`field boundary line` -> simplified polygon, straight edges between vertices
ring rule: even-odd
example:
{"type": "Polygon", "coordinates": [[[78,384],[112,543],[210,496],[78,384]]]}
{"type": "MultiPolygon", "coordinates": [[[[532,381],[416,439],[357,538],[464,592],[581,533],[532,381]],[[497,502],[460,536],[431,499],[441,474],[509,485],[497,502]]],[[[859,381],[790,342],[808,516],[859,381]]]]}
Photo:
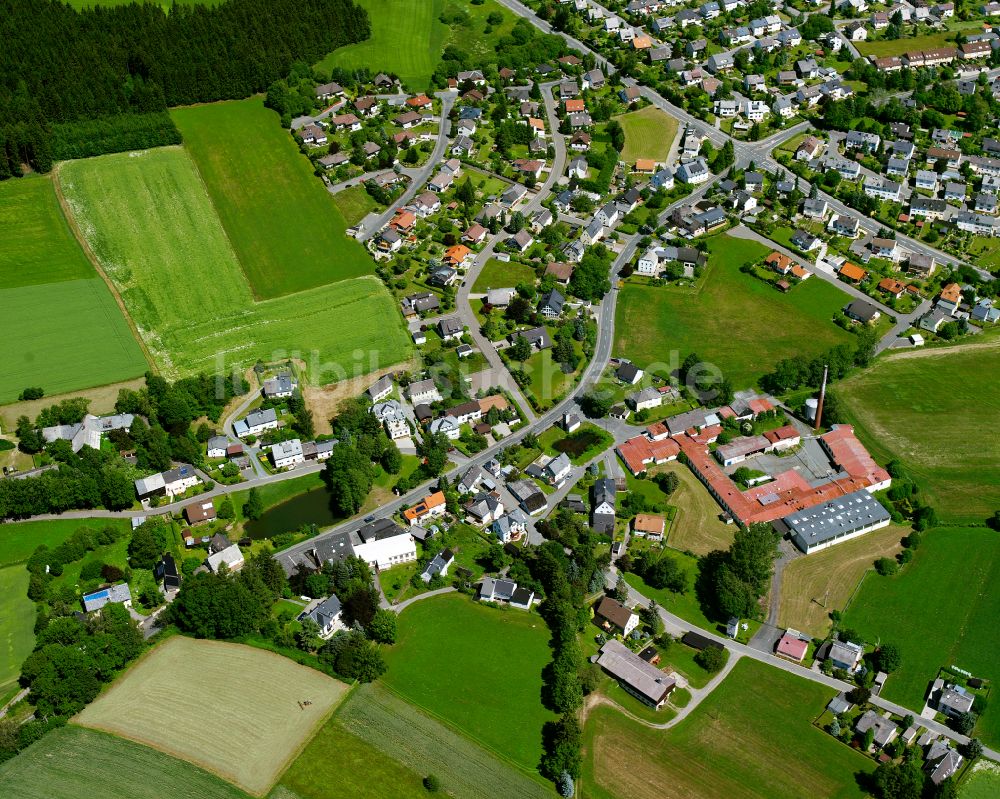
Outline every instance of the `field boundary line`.
{"type": "Polygon", "coordinates": [[[848,609],[855,599],[865,581],[871,573],[874,573],[874,568],[871,567],[865,570],[847,601],[841,611],[842,614],[847,612],[848,609]]]}
{"type": "Polygon", "coordinates": [[[495,749],[422,705],[404,696],[400,692],[381,681],[378,687],[390,693],[404,703],[413,707],[436,722],[440,724],[451,732],[468,741],[525,775],[537,782],[541,779],[537,771],[531,771],[505,754],[495,749]]]}
{"type": "Polygon", "coordinates": [[[63,162],[57,162],[52,171],[52,182],[61,211],[74,237],[99,276],[107,286],[134,336],[150,368],[155,374],[159,374],[159,368],[137,327],[118,290],[105,271],[98,258],[89,245],[70,208],[63,191],[61,184],[61,169],[63,162]]]}

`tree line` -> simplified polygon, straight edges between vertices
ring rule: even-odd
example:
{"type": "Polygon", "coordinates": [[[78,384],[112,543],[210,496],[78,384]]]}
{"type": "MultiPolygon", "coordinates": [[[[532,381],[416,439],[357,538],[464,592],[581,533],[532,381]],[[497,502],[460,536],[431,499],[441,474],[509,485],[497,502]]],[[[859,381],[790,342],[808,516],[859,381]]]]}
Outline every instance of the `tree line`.
{"type": "Polygon", "coordinates": [[[93,154],[135,146],[137,142],[177,138],[176,130],[163,113],[167,107],[252,96],[286,74],[296,58],[314,63],[336,48],[368,38],[371,29],[367,13],[350,0],[230,0],[217,6],[175,5],[168,11],[153,3],[77,9],[56,0],[4,0],[0,5],[0,83],[0,179],[20,174],[24,162],[39,171],[48,171],[54,159],[75,151],[93,154]],[[55,127],[90,120],[104,120],[100,126],[55,127]],[[127,115],[155,115],[136,120],[127,115]]]}

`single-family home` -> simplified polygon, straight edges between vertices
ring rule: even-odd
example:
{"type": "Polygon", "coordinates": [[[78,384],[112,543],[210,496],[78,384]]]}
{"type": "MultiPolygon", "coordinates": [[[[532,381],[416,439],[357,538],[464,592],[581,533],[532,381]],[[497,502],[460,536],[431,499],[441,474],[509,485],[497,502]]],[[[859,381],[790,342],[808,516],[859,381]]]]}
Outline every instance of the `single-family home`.
{"type": "Polygon", "coordinates": [[[594,608],[594,617],[597,624],[607,630],[616,632],[626,637],[639,625],[639,616],[628,607],[612,597],[605,595],[594,608]]]}

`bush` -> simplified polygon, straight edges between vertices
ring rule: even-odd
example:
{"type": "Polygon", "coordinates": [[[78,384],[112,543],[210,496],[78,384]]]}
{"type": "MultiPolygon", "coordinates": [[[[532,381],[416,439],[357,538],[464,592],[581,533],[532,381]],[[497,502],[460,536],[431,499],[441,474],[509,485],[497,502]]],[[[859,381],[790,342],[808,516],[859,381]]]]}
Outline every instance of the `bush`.
{"type": "Polygon", "coordinates": [[[435,774],[429,774],[423,778],[423,786],[428,792],[435,793],[439,792],[441,789],[440,780],[435,774]]]}
{"type": "Polygon", "coordinates": [[[874,566],[876,571],[883,576],[890,576],[896,574],[899,569],[899,565],[896,560],[886,557],[876,559],[874,566]]]}
{"type": "Polygon", "coordinates": [[[697,664],[710,673],[714,673],[720,670],[724,666],[728,659],[728,651],[721,647],[709,646],[694,655],[694,659],[697,664]]]}

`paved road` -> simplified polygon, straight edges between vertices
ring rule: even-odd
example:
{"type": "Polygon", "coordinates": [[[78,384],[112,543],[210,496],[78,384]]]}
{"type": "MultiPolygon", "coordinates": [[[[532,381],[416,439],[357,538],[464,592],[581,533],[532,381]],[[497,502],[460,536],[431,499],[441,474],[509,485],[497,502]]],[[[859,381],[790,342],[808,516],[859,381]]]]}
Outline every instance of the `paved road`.
{"type": "MultiPolygon", "coordinates": [[[[223,433],[233,442],[240,442],[239,437],[235,434],[234,425],[235,421],[245,416],[248,410],[260,397],[260,388],[250,390],[238,407],[223,420],[223,433]]],[[[260,450],[258,445],[243,444],[257,479],[269,476],[260,463],[258,457],[260,450]]]]}
{"type": "Polygon", "coordinates": [[[357,237],[359,241],[366,241],[379,232],[394,216],[398,207],[405,206],[424,185],[441,163],[449,141],[450,123],[449,116],[457,95],[456,91],[446,91],[435,94],[442,102],[438,138],[434,150],[424,166],[415,173],[408,188],[386,211],[371,221],[364,221],[365,229],[357,237]]]}

